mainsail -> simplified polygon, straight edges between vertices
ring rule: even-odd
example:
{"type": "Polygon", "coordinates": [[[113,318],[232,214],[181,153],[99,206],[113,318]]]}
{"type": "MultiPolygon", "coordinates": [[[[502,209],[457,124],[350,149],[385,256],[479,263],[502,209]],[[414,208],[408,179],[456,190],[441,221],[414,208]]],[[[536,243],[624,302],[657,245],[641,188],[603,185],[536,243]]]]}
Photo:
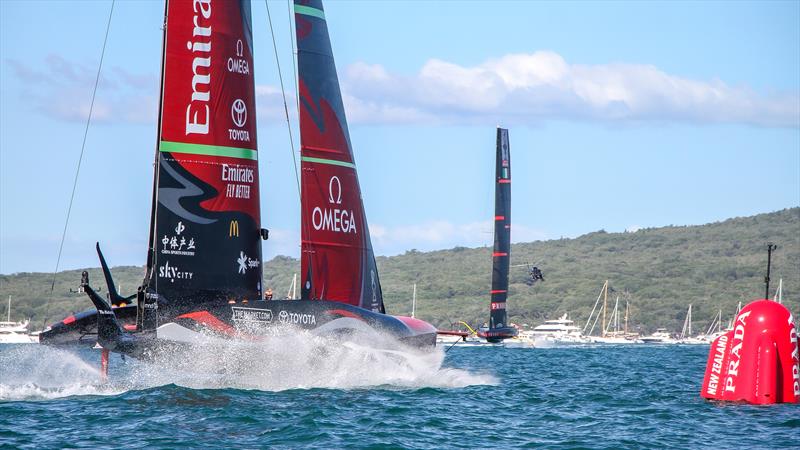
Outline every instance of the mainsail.
{"type": "Polygon", "coordinates": [[[346,303],[375,311],[383,312],[383,299],[363,205],[345,114],[323,8],[320,0],[295,0],[294,8],[297,33],[300,112],[302,186],[301,225],[302,251],[302,299],[322,299],[346,303]]]}
{"type": "Polygon", "coordinates": [[[161,302],[181,309],[197,302],[251,299],[260,298],[262,273],[261,263],[260,224],[252,34],[249,1],[169,0],[166,7],[161,103],[151,230],[145,288],[161,297],[161,302]]]}
{"type": "Polygon", "coordinates": [[[493,330],[508,328],[506,306],[509,278],[510,245],[511,209],[511,184],[510,149],[507,129],[497,128],[496,160],[494,234],[493,261],[490,311],[489,336],[493,330]]]}

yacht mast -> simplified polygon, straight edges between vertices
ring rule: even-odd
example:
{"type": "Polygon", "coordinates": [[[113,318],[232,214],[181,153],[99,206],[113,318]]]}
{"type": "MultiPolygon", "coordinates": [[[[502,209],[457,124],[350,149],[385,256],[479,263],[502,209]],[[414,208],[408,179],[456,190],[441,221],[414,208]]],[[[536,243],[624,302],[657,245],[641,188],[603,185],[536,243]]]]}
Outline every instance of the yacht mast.
{"type": "Polygon", "coordinates": [[[627,337],[628,332],[628,328],[629,308],[629,303],[627,299],[626,301],[626,310],[624,324],[624,333],[627,337]]]}
{"type": "Polygon", "coordinates": [[[606,333],[606,319],[607,303],[608,285],[608,281],[607,279],[604,285],[604,302],[603,306],[602,325],[602,336],[605,337],[606,333]]]}
{"type": "Polygon", "coordinates": [[[599,312],[597,317],[595,317],[594,314],[601,298],[604,290],[607,285],[607,280],[601,289],[600,293],[599,293],[595,303],[584,327],[582,331],[585,335],[589,324],[594,316],[595,320],[592,324],[592,327],[588,333],[590,336],[599,317],[599,312]]]}
{"type": "Polygon", "coordinates": [[[688,326],[688,337],[691,337],[692,333],[692,306],[690,303],[687,316],[688,326]]]}
{"type": "Polygon", "coordinates": [[[415,314],[416,296],[416,283],[414,283],[413,288],[412,304],[412,308],[411,317],[414,318],[415,318],[415,314]]]}
{"type": "Polygon", "coordinates": [[[690,303],[687,313],[683,326],[681,334],[681,338],[687,338],[687,337],[691,336],[691,314],[692,306],[690,303]]]}
{"type": "Polygon", "coordinates": [[[777,289],[774,297],[773,300],[781,304],[782,304],[782,278],[780,278],[779,281],[779,285],[777,289]]]}

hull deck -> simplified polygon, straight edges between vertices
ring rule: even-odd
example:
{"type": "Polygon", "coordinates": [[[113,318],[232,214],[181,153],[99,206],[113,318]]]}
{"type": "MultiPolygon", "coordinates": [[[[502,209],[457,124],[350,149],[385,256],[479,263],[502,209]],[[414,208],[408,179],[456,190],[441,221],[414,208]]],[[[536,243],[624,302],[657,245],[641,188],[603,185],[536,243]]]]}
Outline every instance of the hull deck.
{"type": "MultiPolygon", "coordinates": [[[[418,348],[434,347],[436,342],[436,329],[426,322],[409,317],[381,314],[343,303],[317,300],[275,300],[221,305],[217,304],[200,305],[190,311],[171,311],[166,308],[159,312],[159,320],[155,329],[145,330],[137,329],[138,306],[130,305],[112,309],[117,320],[131,336],[138,339],[141,347],[150,347],[207,343],[209,338],[238,339],[246,341],[258,341],[277,335],[301,331],[320,336],[333,336],[345,338],[357,335],[375,335],[384,338],[376,340],[382,342],[392,342],[418,348]]],[[[40,335],[40,342],[47,345],[79,345],[94,346],[98,341],[98,314],[96,310],[87,310],[52,325],[40,335]]],[[[138,356],[146,349],[138,349],[130,356],[138,356]]]]}

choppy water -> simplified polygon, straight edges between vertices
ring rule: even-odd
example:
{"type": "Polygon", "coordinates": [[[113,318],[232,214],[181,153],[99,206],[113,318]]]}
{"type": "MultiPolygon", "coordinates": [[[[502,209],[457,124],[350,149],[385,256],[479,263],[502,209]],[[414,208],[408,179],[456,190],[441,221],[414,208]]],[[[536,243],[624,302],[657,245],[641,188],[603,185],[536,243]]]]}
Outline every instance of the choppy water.
{"type": "Polygon", "coordinates": [[[0,346],[0,447],[103,447],[126,448],[157,447],[343,447],[468,448],[507,447],[590,448],[787,448],[800,446],[800,407],[796,405],[755,406],[706,402],[698,396],[708,347],[648,346],[547,349],[461,348],[425,357],[396,353],[373,353],[358,347],[341,348],[321,343],[282,342],[273,346],[232,348],[221,353],[192,355],[191,363],[155,366],[112,356],[111,384],[103,385],[97,376],[98,350],[68,352],[34,345],[0,346]]]}

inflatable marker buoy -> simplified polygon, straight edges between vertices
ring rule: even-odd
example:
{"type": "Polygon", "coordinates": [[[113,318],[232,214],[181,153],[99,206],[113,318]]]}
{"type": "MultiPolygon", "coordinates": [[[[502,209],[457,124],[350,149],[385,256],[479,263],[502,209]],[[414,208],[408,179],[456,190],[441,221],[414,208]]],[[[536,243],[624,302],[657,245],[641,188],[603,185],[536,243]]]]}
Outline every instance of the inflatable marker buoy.
{"type": "Polygon", "coordinates": [[[792,315],[785,306],[770,300],[757,300],[745,306],[737,316],[731,330],[714,340],[711,346],[701,393],[703,398],[728,401],[742,401],[755,404],[796,403],[800,401],[800,359],[797,332],[792,315]]]}

